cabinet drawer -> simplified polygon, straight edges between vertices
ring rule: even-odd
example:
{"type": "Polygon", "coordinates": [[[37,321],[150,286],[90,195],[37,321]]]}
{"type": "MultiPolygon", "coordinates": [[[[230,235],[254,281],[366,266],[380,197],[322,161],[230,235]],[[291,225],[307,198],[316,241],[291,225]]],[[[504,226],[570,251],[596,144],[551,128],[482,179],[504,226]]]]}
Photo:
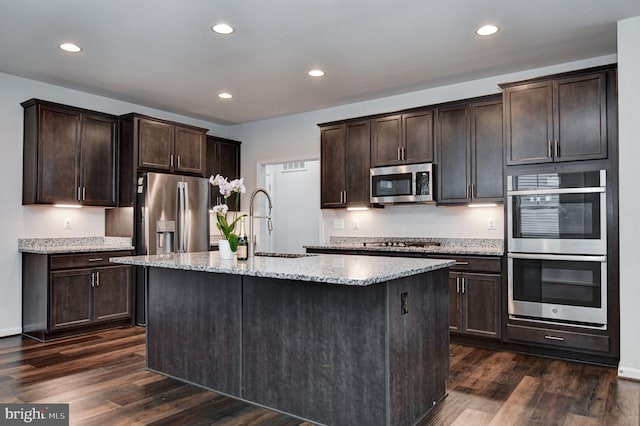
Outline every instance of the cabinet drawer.
{"type": "Polygon", "coordinates": [[[584,333],[564,331],[507,324],[507,338],[512,341],[517,341],[533,343],[560,348],[575,349],[584,351],[609,352],[610,344],[608,336],[588,334],[584,333]]]}
{"type": "Polygon", "coordinates": [[[449,256],[444,255],[440,256],[427,255],[430,257],[452,259],[456,261],[456,264],[450,267],[450,271],[465,271],[482,272],[501,273],[501,259],[496,257],[471,257],[449,256]]]}
{"type": "Polygon", "coordinates": [[[133,253],[130,251],[117,251],[113,252],[96,252],[83,254],[51,255],[51,270],[65,269],[93,267],[97,267],[111,265],[108,258],[123,256],[128,256],[133,253]]]}

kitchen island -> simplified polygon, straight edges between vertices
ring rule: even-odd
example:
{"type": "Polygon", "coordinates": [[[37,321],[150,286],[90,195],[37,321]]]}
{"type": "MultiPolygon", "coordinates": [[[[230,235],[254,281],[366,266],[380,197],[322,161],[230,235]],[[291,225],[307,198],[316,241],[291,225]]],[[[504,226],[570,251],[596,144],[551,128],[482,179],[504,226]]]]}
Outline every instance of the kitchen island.
{"type": "Polygon", "coordinates": [[[147,369],[320,424],[337,425],[412,425],[427,415],[432,408],[445,397],[449,363],[448,268],[455,262],[446,260],[330,255],[300,255],[294,258],[266,256],[243,261],[221,260],[217,252],[194,253],[116,258],[113,262],[147,267],[147,369]]]}

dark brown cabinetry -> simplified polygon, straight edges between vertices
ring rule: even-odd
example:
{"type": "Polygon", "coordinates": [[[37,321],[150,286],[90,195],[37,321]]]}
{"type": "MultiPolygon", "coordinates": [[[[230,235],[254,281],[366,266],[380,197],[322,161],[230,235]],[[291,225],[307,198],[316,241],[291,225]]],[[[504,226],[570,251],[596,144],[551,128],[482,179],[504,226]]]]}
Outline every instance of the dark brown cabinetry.
{"type": "MultiPolygon", "coordinates": [[[[241,161],[241,142],[213,136],[207,136],[206,141],[206,177],[219,174],[230,179],[237,179],[241,177],[241,171],[240,167],[241,161]]],[[[211,200],[212,206],[223,202],[217,187],[211,186],[211,200]]],[[[230,208],[235,208],[237,193],[229,197],[228,202],[230,208]]]]}
{"type": "Polygon", "coordinates": [[[102,206],[116,206],[117,194],[117,121],[115,116],[34,99],[22,103],[24,108],[23,189],[23,204],[46,203],[67,203],[102,206]]]}
{"type": "Polygon", "coordinates": [[[370,156],[370,120],[363,120],[334,125],[321,126],[321,208],[328,208],[362,206],[368,206],[370,202],[369,182],[370,156]]]}
{"type": "Polygon", "coordinates": [[[615,95],[609,93],[608,86],[614,71],[601,69],[541,79],[501,85],[503,89],[505,128],[506,164],[511,165],[597,159],[607,158],[608,131],[607,126],[607,97],[615,95]]]}
{"type": "Polygon", "coordinates": [[[433,161],[433,110],[425,110],[376,118],[371,120],[371,167],[390,165],[407,164],[433,161]]]}
{"type": "Polygon", "coordinates": [[[501,304],[502,260],[497,257],[473,256],[453,257],[457,263],[450,268],[449,283],[450,307],[449,311],[450,317],[450,331],[454,333],[499,339],[501,335],[501,304]]]}
{"type": "Polygon", "coordinates": [[[114,266],[108,262],[109,257],[128,255],[132,252],[102,252],[86,254],[44,255],[27,253],[23,253],[23,333],[39,340],[45,340],[107,327],[130,325],[132,320],[133,270],[131,266],[122,265],[114,266]]]}
{"type": "Polygon", "coordinates": [[[119,168],[120,172],[119,193],[119,206],[132,206],[135,198],[136,179],[138,171],[150,171],[200,176],[205,176],[206,170],[206,129],[186,125],[158,119],[138,114],[129,114],[119,117],[120,127],[119,131],[120,139],[119,168]]]}
{"type": "Polygon", "coordinates": [[[192,128],[148,118],[138,118],[138,124],[139,128],[138,139],[139,154],[138,163],[138,168],[144,170],[166,171],[167,172],[203,176],[205,165],[205,141],[206,129],[192,128]]]}
{"type": "Polygon", "coordinates": [[[436,123],[436,138],[438,186],[437,198],[439,203],[451,204],[477,202],[499,202],[503,201],[502,110],[502,102],[500,96],[492,96],[473,100],[461,102],[438,108],[436,123]]]}

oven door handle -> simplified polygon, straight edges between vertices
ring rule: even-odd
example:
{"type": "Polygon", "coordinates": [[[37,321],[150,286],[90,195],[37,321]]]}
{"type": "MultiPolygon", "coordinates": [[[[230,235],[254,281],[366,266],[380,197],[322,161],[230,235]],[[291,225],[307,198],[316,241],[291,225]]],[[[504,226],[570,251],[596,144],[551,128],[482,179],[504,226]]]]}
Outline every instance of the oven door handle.
{"type": "Polygon", "coordinates": [[[547,260],[568,261],[582,261],[603,262],[607,262],[607,256],[574,255],[566,255],[544,254],[536,254],[514,253],[509,253],[507,258],[520,259],[547,260]]]}
{"type": "Polygon", "coordinates": [[[522,195],[544,195],[567,194],[597,193],[602,193],[606,192],[606,187],[587,187],[585,188],[570,188],[548,189],[526,190],[511,190],[507,191],[507,196],[522,195]]]}

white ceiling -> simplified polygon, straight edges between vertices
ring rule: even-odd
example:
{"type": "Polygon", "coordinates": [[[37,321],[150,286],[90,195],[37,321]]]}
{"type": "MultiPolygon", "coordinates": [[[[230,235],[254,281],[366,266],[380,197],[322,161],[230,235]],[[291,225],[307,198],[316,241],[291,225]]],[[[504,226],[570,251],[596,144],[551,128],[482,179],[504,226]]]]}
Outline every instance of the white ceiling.
{"type": "Polygon", "coordinates": [[[0,72],[12,74],[223,124],[241,123],[308,111],[457,82],[615,53],[616,49],[616,21],[640,15],[640,0],[539,0],[532,2],[509,0],[177,0],[0,0],[0,72]],[[490,21],[502,29],[494,36],[482,38],[474,34],[476,28],[490,21]],[[215,35],[209,26],[222,21],[236,27],[236,32],[227,36],[215,35]],[[73,41],[84,49],[80,54],[67,54],[58,48],[59,43],[73,41]],[[318,80],[307,76],[307,71],[315,67],[325,69],[326,76],[318,80]],[[233,99],[224,102],[216,96],[221,90],[233,93],[233,99]]]}

